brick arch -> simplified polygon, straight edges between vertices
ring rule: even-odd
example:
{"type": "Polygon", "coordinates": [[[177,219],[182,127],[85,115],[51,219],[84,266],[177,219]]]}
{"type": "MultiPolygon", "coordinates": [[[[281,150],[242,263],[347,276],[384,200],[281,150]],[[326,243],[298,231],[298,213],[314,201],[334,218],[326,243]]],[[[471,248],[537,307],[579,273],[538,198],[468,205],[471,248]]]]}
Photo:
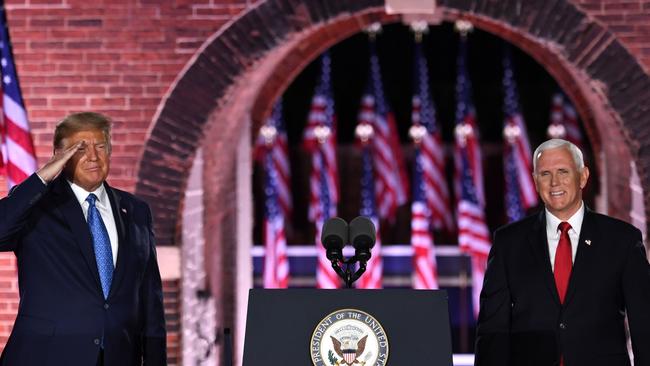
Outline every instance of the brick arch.
{"type": "MultiPolygon", "coordinates": [[[[208,39],[182,72],[161,104],[150,132],[139,167],[136,194],[148,200],[153,208],[158,242],[163,245],[174,245],[179,242],[183,196],[192,161],[198,148],[203,148],[204,232],[207,250],[206,264],[211,280],[210,287],[218,303],[220,326],[232,326],[236,323],[237,273],[237,161],[238,141],[251,130],[255,131],[271,109],[273,102],[306,65],[327,48],[364,28],[372,22],[392,23],[406,20],[400,15],[386,15],[381,0],[329,1],[266,0],[259,3],[208,39]]],[[[609,31],[566,0],[555,0],[553,7],[540,2],[527,2],[525,14],[518,14],[517,0],[495,2],[488,0],[460,1],[440,0],[437,18],[450,21],[466,17],[477,26],[514,44],[536,59],[554,77],[576,105],[598,157],[599,171],[606,177],[604,191],[609,192],[606,206],[611,214],[628,219],[630,208],[629,180],[631,167],[616,162],[631,158],[636,162],[644,192],[650,192],[650,137],[650,127],[645,126],[643,118],[650,102],[650,79],[636,60],[609,31]]],[[[650,204],[647,194],[644,206],[648,217],[650,204]]]]}
{"type": "MultiPolygon", "coordinates": [[[[323,50],[375,21],[386,23],[402,21],[402,16],[384,14],[383,1],[375,0],[343,2],[300,2],[268,0],[262,2],[234,20],[208,40],[188,65],[164,100],[152,126],[139,167],[136,193],[149,201],[153,207],[158,238],[161,244],[174,245],[178,235],[178,214],[186,180],[194,153],[201,143],[210,141],[209,149],[221,154],[232,154],[235,148],[233,140],[241,131],[239,121],[252,117],[254,128],[267,115],[274,100],[300,71],[323,50]]],[[[526,3],[524,14],[516,1],[447,1],[439,1],[439,10],[446,21],[466,17],[477,26],[509,41],[530,54],[552,74],[574,102],[583,120],[594,149],[611,162],[626,158],[635,158],[645,192],[649,191],[650,139],[644,139],[650,130],[643,119],[650,101],[650,79],[636,60],[608,30],[568,1],[556,1],[554,6],[538,2],[526,3]]],[[[606,190],[610,191],[608,206],[614,215],[626,218],[629,211],[629,195],[625,182],[629,176],[629,166],[602,163],[600,171],[608,177],[606,190]]],[[[220,169],[215,180],[223,182],[227,174],[220,169]]],[[[650,202],[645,198],[646,215],[650,207],[650,202]]]]}

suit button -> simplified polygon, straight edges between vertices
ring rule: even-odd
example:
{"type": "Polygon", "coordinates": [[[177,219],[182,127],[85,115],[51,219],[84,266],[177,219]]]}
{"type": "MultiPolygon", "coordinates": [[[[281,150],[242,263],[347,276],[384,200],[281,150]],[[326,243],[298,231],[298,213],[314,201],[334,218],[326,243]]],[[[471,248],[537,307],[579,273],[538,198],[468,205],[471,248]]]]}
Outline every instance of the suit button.
{"type": "Polygon", "coordinates": [[[566,324],[563,322],[562,321],[559,325],[560,328],[562,329],[566,329],[566,324]]]}
{"type": "Polygon", "coordinates": [[[94,342],[95,345],[99,345],[100,344],[100,340],[97,338],[95,338],[93,342],[94,342]]]}
{"type": "Polygon", "coordinates": [[[103,308],[107,310],[109,308],[109,304],[107,303],[105,303],[103,307],[105,307],[103,308]]]}

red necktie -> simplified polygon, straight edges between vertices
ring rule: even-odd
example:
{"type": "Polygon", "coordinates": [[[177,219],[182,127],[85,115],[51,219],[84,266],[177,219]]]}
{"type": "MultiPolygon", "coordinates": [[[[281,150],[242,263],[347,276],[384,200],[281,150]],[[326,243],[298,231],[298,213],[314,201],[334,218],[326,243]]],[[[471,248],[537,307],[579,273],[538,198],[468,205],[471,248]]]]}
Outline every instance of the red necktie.
{"type": "MultiPolygon", "coordinates": [[[[568,232],[571,226],[568,222],[561,222],[558,227],[561,232],[555,257],[554,264],[554,274],[556,285],[561,303],[564,303],[567,288],[572,268],[572,254],[570,237],[569,237],[568,232]]],[[[564,359],[562,354],[560,360],[560,366],[564,366],[564,359]]]]}
{"type": "Polygon", "coordinates": [[[568,232],[571,226],[568,222],[561,222],[557,228],[561,231],[554,261],[554,274],[556,285],[561,303],[564,303],[564,301],[572,268],[572,254],[570,237],[569,237],[568,232]]]}

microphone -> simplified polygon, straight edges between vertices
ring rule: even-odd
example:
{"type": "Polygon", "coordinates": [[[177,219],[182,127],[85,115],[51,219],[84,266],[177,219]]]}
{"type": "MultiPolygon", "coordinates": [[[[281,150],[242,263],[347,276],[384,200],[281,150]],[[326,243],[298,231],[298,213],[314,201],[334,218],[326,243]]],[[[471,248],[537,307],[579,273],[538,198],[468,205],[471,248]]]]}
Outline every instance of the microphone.
{"type": "Polygon", "coordinates": [[[360,262],[365,263],[371,258],[371,250],[374,246],[376,241],[376,233],[374,224],[368,217],[360,216],[352,220],[349,225],[349,236],[355,250],[355,255],[360,262]]]}
{"type": "Polygon", "coordinates": [[[343,259],[342,249],[346,244],[348,240],[348,225],[345,220],[334,216],[326,221],[323,226],[321,236],[321,244],[325,247],[327,259],[331,261],[342,261],[343,259]]]}

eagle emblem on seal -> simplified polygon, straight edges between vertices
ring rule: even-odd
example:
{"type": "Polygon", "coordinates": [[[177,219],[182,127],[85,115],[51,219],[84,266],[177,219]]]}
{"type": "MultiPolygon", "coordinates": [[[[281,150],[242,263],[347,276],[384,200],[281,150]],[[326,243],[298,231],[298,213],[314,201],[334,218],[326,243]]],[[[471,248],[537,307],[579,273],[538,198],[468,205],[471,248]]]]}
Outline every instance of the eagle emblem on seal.
{"type": "Polygon", "coordinates": [[[344,365],[350,366],[354,364],[366,364],[362,361],[358,361],[358,358],[362,355],[365,350],[366,345],[367,335],[366,335],[359,339],[353,336],[344,336],[339,340],[332,336],[330,336],[333,343],[333,348],[337,355],[343,359],[342,361],[344,365]]]}

